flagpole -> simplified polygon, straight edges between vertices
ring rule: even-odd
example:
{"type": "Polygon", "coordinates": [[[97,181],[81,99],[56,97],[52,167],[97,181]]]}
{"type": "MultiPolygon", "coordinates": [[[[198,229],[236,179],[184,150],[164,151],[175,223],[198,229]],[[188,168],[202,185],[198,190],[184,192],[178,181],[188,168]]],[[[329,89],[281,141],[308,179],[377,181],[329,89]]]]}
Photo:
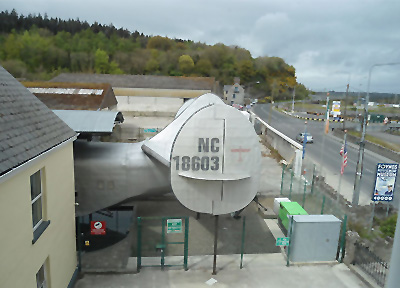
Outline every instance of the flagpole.
{"type": "Polygon", "coordinates": [[[347,130],[344,130],[345,133],[344,136],[343,150],[342,157],[341,171],[339,181],[339,183],[337,195],[337,205],[339,205],[339,203],[341,187],[342,176],[344,172],[344,168],[345,162],[344,164],[346,149],[345,145],[346,147],[347,130]]]}

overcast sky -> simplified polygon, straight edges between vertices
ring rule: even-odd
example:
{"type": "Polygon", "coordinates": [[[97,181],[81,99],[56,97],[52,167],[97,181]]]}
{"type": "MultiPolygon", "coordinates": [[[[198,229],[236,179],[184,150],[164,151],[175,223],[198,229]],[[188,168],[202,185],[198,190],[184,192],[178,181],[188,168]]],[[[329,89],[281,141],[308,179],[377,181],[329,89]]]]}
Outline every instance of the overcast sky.
{"type": "MultiPolygon", "coordinates": [[[[348,81],[351,91],[367,90],[368,69],[374,64],[400,62],[400,0],[220,0],[116,0],[112,1],[74,0],[1,0],[0,10],[11,10],[15,8],[20,15],[47,13],[49,17],[71,18],[106,24],[112,23],[118,28],[123,27],[133,32],[137,30],[148,35],[159,35],[199,41],[212,45],[219,42],[229,45],[237,45],[249,50],[253,57],[264,56],[278,56],[295,67],[298,80],[314,91],[345,91],[348,81]]],[[[400,93],[400,65],[373,68],[370,91],[389,92],[400,93]]]]}

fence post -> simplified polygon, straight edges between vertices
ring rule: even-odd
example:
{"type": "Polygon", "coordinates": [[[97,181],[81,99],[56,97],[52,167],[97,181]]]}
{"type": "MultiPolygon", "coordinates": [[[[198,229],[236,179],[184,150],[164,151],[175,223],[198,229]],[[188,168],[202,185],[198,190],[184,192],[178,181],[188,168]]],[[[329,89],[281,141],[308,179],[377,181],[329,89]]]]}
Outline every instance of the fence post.
{"type": "Polygon", "coordinates": [[[289,256],[290,258],[290,249],[292,242],[292,235],[293,223],[294,215],[291,215],[290,229],[289,232],[289,242],[287,256],[287,266],[288,268],[290,264],[289,260],[290,262],[289,256]]]}
{"type": "Polygon", "coordinates": [[[164,251],[166,247],[165,242],[165,230],[166,218],[162,217],[161,221],[162,229],[161,242],[162,246],[161,253],[161,269],[164,270],[165,263],[164,252],[166,251],[164,251]]]}
{"type": "Polygon", "coordinates": [[[323,194],[323,198],[321,210],[321,215],[322,215],[324,210],[325,200],[326,196],[324,195],[323,194]]]}
{"type": "Polygon", "coordinates": [[[186,272],[188,269],[188,242],[189,224],[189,217],[186,217],[185,220],[185,234],[184,251],[184,268],[186,272]]]}
{"type": "Polygon", "coordinates": [[[243,220],[242,237],[241,250],[241,254],[240,269],[244,268],[243,267],[243,258],[244,250],[245,234],[245,220],[246,216],[243,216],[243,220]]]}
{"type": "Polygon", "coordinates": [[[316,164],[314,164],[313,169],[312,183],[311,188],[311,194],[313,194],[315,182],[315,176],[316,164]]]}
{"type": "Polygon", "coordinates": [[[346,235],[347,225],[347,214],[345,214],[343,222],[342,232],[341,247],[341,254],[340,263],[343,263],[344,256],[345,256],[346,235]]]}
{"type": "Polygon", "coordinates": [[[138,217],[137,220],[137,272],[140,272],[141,264],[141,217],[138,217]]]}
{"type": "Polygon", "coordinates": [[[303,195],[302,204],[302,208],[304,208],[305,203],[305,199],[307,186],[307,182],[308,181],[304,180],[304,188],[303,195]]]}
{"type": "Polygon", "coordinates": [[[283,195],[283,188],[284,180],[284,176],[286,165],[284,164],[282,164],[282,171],[281,186],[280,195],[283,195]]]}
{"type": "Polygon", "coordinates": [[[291,180],[290,185],[289,198],[291,201],[292,187],[293,183],[293,179],[294,173],[292,169],[291,174],[291,180]]]}

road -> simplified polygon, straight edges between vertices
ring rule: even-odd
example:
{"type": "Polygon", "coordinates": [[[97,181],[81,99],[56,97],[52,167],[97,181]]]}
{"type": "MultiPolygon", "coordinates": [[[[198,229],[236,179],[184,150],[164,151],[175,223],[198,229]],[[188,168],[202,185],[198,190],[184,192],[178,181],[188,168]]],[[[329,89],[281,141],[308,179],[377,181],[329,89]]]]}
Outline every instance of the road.
{"type": "MultiPolygon", "coordinates": [[[[322,167],[323,173],[326,178],[327,183],[337,190],[339,186],[339,179],[342,159],[339,153],[342,143],[339,139],[330,134],[325,135],[324,130],[324,123],[316,121],[308,121],[307,130],[314,137],[314,144],[306,144],[306,150],[305,159],[313,162],[322,167]]],[[[393,163],[394,161],[365,149],[362,180],[359,205],[369,205],[374,187],[376,166],[377,163],[393,163]]],[[[271,125],[286,135],[294,140],[297,134],[304,131],[305,127],[304,120],[292,117],[274,110],[272,110],[271,119],[271,125]]],[[[356,166],[358,159],[358,146],[348,143],[348,164],[344,171],[342,179],[340,192],[345,198],[351,202],[355,177],[356,166]]],[[[269,108],[269,104],[258,104],[253,107],[253,111],[266,122],[268,121],[269,108]]],[[[399,197],[394,197],[394,207],[399,208],[399,197]]],[[[342,127],[342,123],[330,123],[330,127],[342,127]]],[[[399,181],[397,181],[396,191],[399,191],[399,181]]]]}

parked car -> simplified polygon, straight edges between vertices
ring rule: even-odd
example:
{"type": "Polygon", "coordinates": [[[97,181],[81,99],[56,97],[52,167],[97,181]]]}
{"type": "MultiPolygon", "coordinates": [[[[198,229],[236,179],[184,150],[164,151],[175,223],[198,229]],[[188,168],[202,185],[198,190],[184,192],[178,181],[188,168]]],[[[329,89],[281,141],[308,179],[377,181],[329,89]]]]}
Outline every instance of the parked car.
{"type": "MultiPolygon", "coordinates": [[[[296,140],[302,143],[303,143],[304,139],[304,133],[300,133],[296,136],[296,140]]],[[[309,133],[307,133],[307,136],[306,143],[313,143],[313,136],[309,133]]]]}

